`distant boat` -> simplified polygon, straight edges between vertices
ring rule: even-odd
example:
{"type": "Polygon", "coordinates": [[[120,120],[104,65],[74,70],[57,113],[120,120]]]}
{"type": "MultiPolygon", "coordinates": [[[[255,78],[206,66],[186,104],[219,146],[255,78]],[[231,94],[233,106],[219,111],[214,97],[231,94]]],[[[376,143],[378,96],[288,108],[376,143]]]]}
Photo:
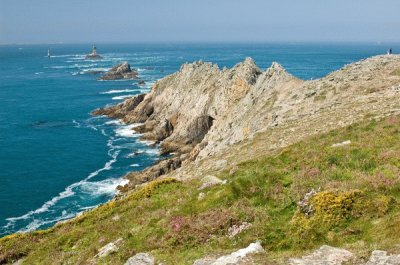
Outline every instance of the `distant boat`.
{"type": "Polygon", "coordinates": [[[89,53],[91,54],[86,55],[85,59],[92,59],[90,60],[102,59],[102,56],[101,56],[97,54],[97,49],[95,45],[93,45],[92,52],[93,53],[89,53]]]}
{"type": "Polygon", "coordinates": [[[50,58],[51,57],[50,50],[49,48],[48,51],[47,57],[50,58]]]}

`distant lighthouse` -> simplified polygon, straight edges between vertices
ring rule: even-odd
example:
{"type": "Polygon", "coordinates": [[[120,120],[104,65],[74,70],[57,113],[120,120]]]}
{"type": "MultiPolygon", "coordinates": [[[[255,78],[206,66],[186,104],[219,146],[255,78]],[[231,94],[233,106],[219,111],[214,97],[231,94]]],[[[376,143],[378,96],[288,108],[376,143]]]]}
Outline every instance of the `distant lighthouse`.
{"type": "Polygon", "coordinates": [[[102,59],[102,57],[101,56],[97,54],[97,49],[94,43],[92,47],[92,52],[90,54],[86,55],[85,59],[89,59],[93,60],[98,59],[102,59]]]}
{"type": "Polygon", "coordinates": [[[92,55],[95,56],[97,55],[97,50],[95,44],[93,44],[92,55]]]}

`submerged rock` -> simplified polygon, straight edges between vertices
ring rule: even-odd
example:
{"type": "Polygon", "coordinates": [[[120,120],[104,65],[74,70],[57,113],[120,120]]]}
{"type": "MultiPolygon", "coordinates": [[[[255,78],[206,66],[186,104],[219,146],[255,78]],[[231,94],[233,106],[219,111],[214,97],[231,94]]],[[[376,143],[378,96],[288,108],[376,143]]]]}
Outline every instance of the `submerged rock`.
{"type": "Polygon", "coordinates": [[[138,73],[136,70],[132,69],[131,68],[128,62],[124,62],[120,64],[115,66],[111,69],[104,75],[99,78],[99,80],[109,80],[128,79],[137,79],[138,77],[138,73]]]}

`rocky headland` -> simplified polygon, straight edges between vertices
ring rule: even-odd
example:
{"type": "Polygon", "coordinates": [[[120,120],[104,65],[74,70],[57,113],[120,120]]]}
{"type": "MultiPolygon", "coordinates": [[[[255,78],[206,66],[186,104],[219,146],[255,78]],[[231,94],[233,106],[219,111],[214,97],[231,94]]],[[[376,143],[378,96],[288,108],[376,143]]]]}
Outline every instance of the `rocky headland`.
{"type": "Polygon", "coordinates": [[[124,62],[122,63],[117,65],[113,67],[107,72],[102,76],[98,79],[101,80],[110,80],[129,79],[137,79],[138,77],[138,72],[134,69],[132,69],[128,62],[124,62]]]}
{"type": "Polygon", "coordinates": [[[112,201],[47,230],[32,233],[11,235],[0,240],[0,264],[17,262],[29,264],[297,264],[356,264],[381,265],[400,264],[399,232],[400,216],[400,55],[387,55],[374,57],[350,64],[318,80],[304,81],[293,76],[276,62],[264,71],[249,58],[229,69],[201,61],[182,65],[179,71],[156,82],[149,94],[140,94],[114,106],[94,110],[93,115],[106,115],[129,124],[140,124],[134,128],[143,138],[159,144],[162,153],[172,155],[143,171],[128,173],[129,184],[119,188],[122,192],[112,201]]]}
{"type": "Polygon", "coordinates": [[[150,140],[160,143],[161,153],[172,153],[176,155],[169,162],[163,161],[142,173],[135,173],[128,175],[131,180],[142,177],[147,181],[177,168],[182,163],[187,165],[173,175],[181,179],[191,178],[196,167],[199,175],[204,175],[208,171],[216,168],[225,169],[228,159],[230,164],[261,155],[296,142],[308,136],[338,128],[363,120],[367,116],[385,116],[399,112],[399,95],[400,75],[394,74],[395,69],[400,69],[400,60],[398,56],[378,56],[345,66],[323,78],[311,81],[303,81],[291,75],[277,62],[263,72],[250,57],[230,69],[219,69],[217,65],[200,61],[183,65],[179,71],[158,81],[153,87],[150,93],[139,95],[114,106],[94,111],[94,115],[106,115],[112,118],[122,119],[126,123],[143,123],[134,130],[143,134],[143,139],[150,140]],[[270,132],[264,142],[253,148],[245,145],[259,132],[270,132]],[[210,159],[218,161],[201,163],[210,159]],[[246,155],[238,156],[239,152],[246,155]]]}

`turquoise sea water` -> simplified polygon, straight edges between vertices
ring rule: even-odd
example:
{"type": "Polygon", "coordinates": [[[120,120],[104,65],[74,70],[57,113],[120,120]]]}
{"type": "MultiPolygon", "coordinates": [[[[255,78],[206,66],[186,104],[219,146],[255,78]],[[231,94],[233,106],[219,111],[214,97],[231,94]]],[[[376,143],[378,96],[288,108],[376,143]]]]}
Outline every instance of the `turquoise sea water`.
{"type": "Polygon", "coordinates": [[[160,159],[157,146],[152,146],[148,143],[139,141],[138,136],[131,131],[130,127],[104,117],[91,117],[90,111],[108,104],[115,104],[132,95],[146,92],[156,80],[178,70],[182,63],[197,60],[210,61],[222,66],[231,67],[248,56],[253,57],[259,66],[264,69],[270,66],[273,61],[278,61],[291,73],[302,79],[313,79],[318,78],[349,63],[371,56],[384,53],[387,47],[382,45],[356,44],[249,44],[98,44],[98,52],[105,58],[98,61],[84,60],[84,55],[90,51],[92,45],[12,45],[0,46],[0,236],[18,231],[27,231],[48,227],[61,220],[67,219],[108,200],[114,195],[116,186],[125,182],[121,177],[129,171],[142,169],[160,159]],[[105,70],[122,61],[126,61],[139,70],[140,78],[146,82],[145,86],[139,86],[135,80],[113,81],[97,81],[98,75],[86,74],[91,71],[105,70]],[[49,47],[53,55],[49,60],[46,55],[49,47]]]}

